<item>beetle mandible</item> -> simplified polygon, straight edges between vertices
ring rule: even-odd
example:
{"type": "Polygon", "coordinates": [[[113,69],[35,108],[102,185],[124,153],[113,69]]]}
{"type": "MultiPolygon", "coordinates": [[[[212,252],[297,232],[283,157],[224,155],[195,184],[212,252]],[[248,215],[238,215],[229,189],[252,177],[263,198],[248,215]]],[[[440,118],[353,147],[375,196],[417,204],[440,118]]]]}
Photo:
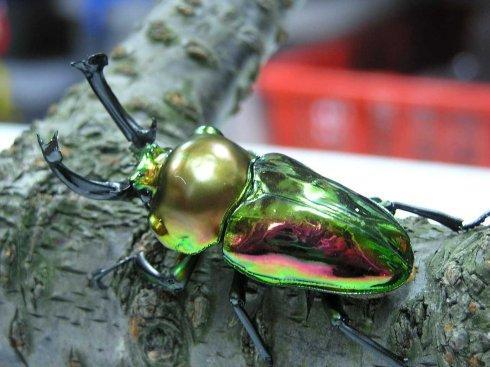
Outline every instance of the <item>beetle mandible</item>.
{"type": "Polygon", "coordinates": [[[245,287],[248,279],[275,286],[304,288],[321,294],[333,325],[350,338],[384,358],[390,366],[404,366],[406,361],[351,326],[336,297],[340,295],[357,295],[364,296],[388,293],[406,283],[412,271],[414,259],[409,236],[393,216],[396,210],[404,210],[434,220],[455,231],[466,230],[480,225],[490,215],[490,211],[465,226],[461,220],[442,213],[399,203],[366,198],[334,181],[321,176],[292,158],[276,153],[256,156],[224,137],[220,131],[210,126],[200,126],[189,139],[174,149],[160,147],[155,143],[156,125],[154,120],[149,129],[143,129],[122,107],[104,78],[103,69],[108,63],[107,55],[97,54],[71,65],[83,72],[93,90],[124,135],[139,151],[140,160],[133,175],[127,180],[120,182],[102,182],[90,180],[75,173],[63,164],[56,133],[46,145],[38,135],[44,158],[55,175],[74,192],[93,199],[128,200],[139,197],[148,209],[150,226],[160,242],[169,249],[183,254],[168,276],[160,273],[147,261],[143,252],[128,256],[109,268],[97,270],[91,280],[103,288],[102,277],[132,261],[157,284],[172,293],[183,290],[202,251],[213,245],[222,245],[224,259],[235,270],[229,298],[236,315],[251,338],[259,355],[272,366],[272,358],[245,310],[245,287]]]}

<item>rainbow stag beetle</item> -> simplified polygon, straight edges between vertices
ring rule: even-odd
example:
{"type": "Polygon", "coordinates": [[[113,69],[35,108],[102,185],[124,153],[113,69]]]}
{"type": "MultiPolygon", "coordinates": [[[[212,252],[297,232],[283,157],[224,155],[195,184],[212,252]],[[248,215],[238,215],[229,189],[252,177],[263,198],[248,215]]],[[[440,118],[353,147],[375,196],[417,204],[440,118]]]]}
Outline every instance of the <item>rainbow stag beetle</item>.
{"type": "Polygon", "coordinates": [[[247,278],[274,286],[306,288],[310,293],[322,298],[328,310],[332,324],[348,337],[382,356],[391,366],[403,366],[405,361],[352,327],[337,298],[341,295],[362,295],[385,294],[405,284],[412,271],[414,258],[408,235],[393,215],[398,208],[435,220],[455,231],[468,229],[480,225],[490,213],[486,213],[471,224],[463,225],[462,221],[444,214],[398,203],[366,198],[329,179],[325,178],[287,156],[273,153],[258,157],[225,138],[216,128],[201,125],[187,141],[173,149],[160,147],[155,143],[156,127],[154,122],[149,130],[142,129],[122,107],[105,80],[102,69],[108,64],[106,55],[98,54],[72,65],[84,73],[93,90],[125,136],[139,151],[140,161],[133,175],[124,182],[100,182],[87,179],[73,172],[63,164],[56,135],[46,144],[38,137],[44,157],[54,174],[74,192],[93,199],[128,200],[139,197],[148,208],[150,227],[163,245],[183,255],[168,275],[158,272],[147,260],[142,251],[123,259],[109,268],[96,271],[91,279],[102,288],[103,276],[132,261],[157,284],[168,291],[177,292],[183,290],[201,252],[210,246],[222,244],[224,260],[235,270],[229,296],[233,309],[251,338],[260,356],[272,365],[272,358],[244,309],[247,278]]]}

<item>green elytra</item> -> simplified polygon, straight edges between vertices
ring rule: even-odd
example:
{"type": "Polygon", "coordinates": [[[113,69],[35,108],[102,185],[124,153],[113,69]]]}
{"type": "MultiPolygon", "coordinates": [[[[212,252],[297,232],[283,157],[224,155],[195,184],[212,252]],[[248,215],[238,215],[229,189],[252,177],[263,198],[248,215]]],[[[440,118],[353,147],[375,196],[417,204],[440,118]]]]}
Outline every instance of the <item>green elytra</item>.
{"type": "MultiPolygon", "coordinates": [[[[141,160],[131,179],[134,186],[139,189],[148,189],[152,195],[149,217],[151,227],[163,245],[175,251],[187,254],[196,254],[211,246],[221,244],[225,260],[236,269],[249,277],[271,285],[302,287],[335,293],[386,293],[404,284],[412,271],[413,256],[408,235],[389,212],[374,202],[331,180],[323,177],[293,159],[280,154],[267,154],[261,157],[253,156],[227,139],[214,127],[204,126],[199,128],[191,138],[173,151],[161,148],[154,144],[149,145],[142,151],[141,160]],[[234,192],[220,218],[214,236],[201,236],[192,224],[185,229],[167,226],[166,217],[174,214],[161,202],[166,200],[177,191],[185,190],[189,183],[179,179],[172,186],[168,183],[172,175],[180,177],[182,169],[176,168],[176,159],[185,149],[185,165],[192,165],[192,161],[218,149],[222,145],[230,147],[233,154],[242,156],[248,162],[242,187],[227,188],[234,192]],[[213,149],[202,148],[211,145],[213,149]]],[[[224,163],[223,159],[210,157],[206,160],[209,171],[224,163]]],[[[230,172],[221,172],[220,176],[226,176],[230,172]]]]}

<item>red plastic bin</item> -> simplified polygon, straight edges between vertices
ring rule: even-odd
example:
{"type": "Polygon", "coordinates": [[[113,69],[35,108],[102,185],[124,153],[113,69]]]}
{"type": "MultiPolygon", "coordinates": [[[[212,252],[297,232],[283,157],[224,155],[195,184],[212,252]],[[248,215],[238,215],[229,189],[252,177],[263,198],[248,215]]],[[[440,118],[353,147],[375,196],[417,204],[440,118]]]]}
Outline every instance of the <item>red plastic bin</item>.
{"type": "Polygon", "coordinates": [[[259,89],[265,98],[270,128],[270,137],[273,144],[429,160],[490,166],[490,85],[459,82],[441,79],[409,76],[387,73],[358,71],[347,69],[351,55],[348,42],[340,42],[326,47],[310,46],[287,52],[267,64],[262,72],[259,82],[259,89]]]}

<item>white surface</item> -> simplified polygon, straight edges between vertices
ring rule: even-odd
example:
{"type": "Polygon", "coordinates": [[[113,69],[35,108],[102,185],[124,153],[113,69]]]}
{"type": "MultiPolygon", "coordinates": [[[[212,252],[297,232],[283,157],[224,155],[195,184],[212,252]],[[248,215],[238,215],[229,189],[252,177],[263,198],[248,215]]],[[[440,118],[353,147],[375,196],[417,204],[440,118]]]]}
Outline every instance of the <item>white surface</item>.
{"type": "Polygon", "coordinates": [[[0,150],[4,150],[11,146],[16,137],[20,135],[22,131],[24,131],[30,127],[26,124],[20,124],[8,123],[0,122],[0,150]]]}
{"type": "Polygon", "coordinates": [[[401,202],[444,212],[468,221],[472,220],[490,209],[490,169],[448,164],[434,163],[398,159],[319,151],[288,148],[274,146],[245,144],[246,148],[260,154],[273,151],[283,153],[302,162],[314,170],[368,197],[379,197],[383,199],[401,202]]]}
{"type": "MultiPolygon", "coordinates": [[[[376,157],[319,151],[288,148],[266,145],[244,144],[245,147],[259,154],[270,152],[280,152],[300,161],[321,174],[335,180],[356,191],[368,197],[376,196],[388,200],[398,201],[442,211],[467,220],[471,220],[490,209],[490,169],[465,166],[376,157]]],[[[4,149],[10,146],[15,138],[28,125],[20,125],[0,123],[0,149],[4,149]]]]}
{"type": "Polygon", "coordinates": [[[400,0],[331,0],[327,1],[323,0],[308,0],[298,6],[288,13],[285,23],[285,28],[289,37],[289,42],[294,43],[302,43],[316,41],[324,41],[328,39],[337,38],[357,31],[368,25],[381,20],[386,17],[396,15],[404,5],[406,1],[400,0]]]}

